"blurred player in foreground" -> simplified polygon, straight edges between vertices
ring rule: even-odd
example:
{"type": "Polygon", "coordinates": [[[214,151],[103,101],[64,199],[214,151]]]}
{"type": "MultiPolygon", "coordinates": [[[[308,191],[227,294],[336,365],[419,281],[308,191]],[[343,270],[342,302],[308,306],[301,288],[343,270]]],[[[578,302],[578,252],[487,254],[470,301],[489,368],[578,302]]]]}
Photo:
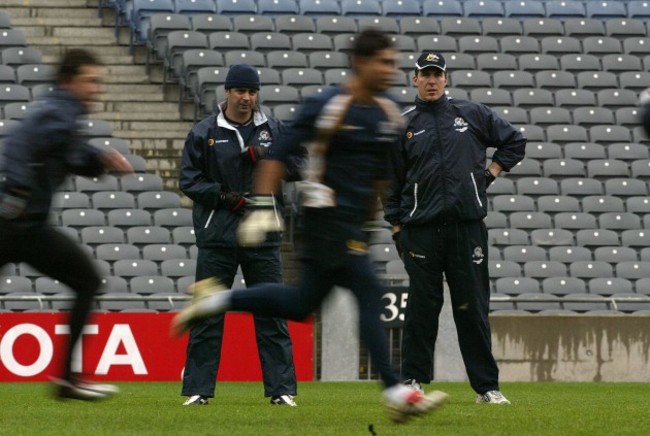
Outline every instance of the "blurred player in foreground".
{"type": "Polygon", "coordinates": [[[39,106],[34,108],[14,131],[6,139],[3,173],[5,178],[0,185],[0,267],[10,262],[27,262],[41,272],[69,286],[76,294],[69,318],[69,341],[60,380],[54,379],[57,397],[85,400],[101,399],[117,392],[117,386],[91,383],[72,373],[72,356],[90,312],[94,297],[102,282],[92,261],[81,247],[47,222],[53,194],[69,174],[92,177],[99,176],[108,170],[127,173],[132,172],[132,167],[122,155],[113,149],[100,150],[84,143],[78,135],[78,117],[85,114],[101,92],[102,65],[94,55],[84,50],[74,49],[65,54],[58,69],[55,89],[39,106]]]}
{"type": "Polygon", "coordinates": [[[282,224],[274,213],[273,193],[278,191],[290,157],[299,152],[302,144],[309,144],[309,163],[304,179],[300,184],[304,215],[305,239],[305,263],[300,286],[296,288],[275,284],[257,285],[246,290],[227,291],[215,278],[196,283],[193,290],[200,296],[174,319],[171,330],[179,335],[200,319],[230,310],[252,312],[257,315],[303,320],[318,307],[335,284],[350,288],[359,302],[361,338],[369,348],[373,362],[379,370],[384,386],[383,397],[393,421],[402,423],[412,416],[427,413],[443,404],[448,395],[438,391],[427,394],[401,384],[397,373],[391,369],[385,331],[380,321],[382,287],[375,274],[373,265],[368,255],[367,235],[361,227],[375,215],[378,195],[385,189],[390,149],[396,146],[402,127],[402,120],[397,105],[382,95],[391,85],[395,71],[395,52],[389,39],[379,31],[365,30],[355,40],[351,58],[353,75],[349,83],[328,89],[321,94],[307,99],[291,128],[289,135],[271,148],[269,158],[259,164],[254,185],[254,204],[240,224],[238,231],[240,245],[251,246],[263,243],[267,233],[281,231],[282,224]]]}

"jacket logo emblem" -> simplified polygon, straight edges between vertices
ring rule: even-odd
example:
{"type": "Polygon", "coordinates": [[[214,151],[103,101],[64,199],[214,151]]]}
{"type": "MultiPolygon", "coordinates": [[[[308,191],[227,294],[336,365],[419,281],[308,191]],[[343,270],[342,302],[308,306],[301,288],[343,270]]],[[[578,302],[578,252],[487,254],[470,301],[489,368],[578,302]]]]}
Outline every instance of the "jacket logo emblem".
{"type": "Polygon", "coordinates": [[[268,141],[270,138],[270,134],[267,130],[263,130],[260,132],[259,139],[261,141],[268,141]]]}
{"type": "Polygon", "coordinates": [[[440,59],[439,58],[436,54],[432,53],[429,53],[426,58],[425,60],[429,62],[436,62],[440,59]]]}
{"type": "Polygon", "coordinates": [[[476,246],[474,249],[472,257],[472,261],[476,264],[478,265],[482,263],[484,259],[484,254],[481,246],[476,246]]]}
{"type": "Polygon", "coordinates": [[[409,132],[411,131],[405,133],[407,134],[405,135],[407,139],[411,139],[413,136],[413,132],[409,132]]]}
{"type": "Polygon", "coordinates": [[[468,123],[461,117],[456,117],[454,121],[454,127],[456,131],[462,133],[468,130],[468,123]]]}
{"type": "Polygon", "coordinates": [[[213,138],[209,138],[208,141],[208,146],[213,146],[215,142],[213,138]]]}

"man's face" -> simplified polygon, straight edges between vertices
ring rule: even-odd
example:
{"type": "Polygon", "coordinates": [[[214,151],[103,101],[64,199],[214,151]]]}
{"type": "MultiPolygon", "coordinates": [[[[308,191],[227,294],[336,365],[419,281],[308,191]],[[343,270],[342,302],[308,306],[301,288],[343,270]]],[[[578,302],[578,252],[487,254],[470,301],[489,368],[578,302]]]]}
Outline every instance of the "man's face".
{"type": "Polygon", "coordinates": [[[377,93],[385,91],[393,85],[396,72],[395,63],[396,52],[392,49],[385,49],[378,52],[373,56],[367,57],[360,57],[355,60],[357,76],[368,88],[377,93]]]}
{"type": "Polygon", "coordinates": [[[436,67],[429,67],[422,70],[420,70],[414,75],[413,80],[414,85],[417,87],[419,96],[423,101],[437,101],[444,95],[444,91],[447,84],[447,76],[445,72],[436,67]]]}
{"type": "Polygon", "coordinates": [[[102,79],[104,71],[102,66],[94,65],[84,65],[79,68],[79,72],[68,82],[60,85],[65,89],[72,93],[84,106],[89,107],[93,105],[98,100],[98,96],[102,93],[102,79]]]}
{"type": "Polygon", "coordinates": [[[233,116],[250,117],[257,103],[258,94],[258,90],[241,88],[230,88],[232,89],[226,90],[228,111],[232,113],[233,116]]]}

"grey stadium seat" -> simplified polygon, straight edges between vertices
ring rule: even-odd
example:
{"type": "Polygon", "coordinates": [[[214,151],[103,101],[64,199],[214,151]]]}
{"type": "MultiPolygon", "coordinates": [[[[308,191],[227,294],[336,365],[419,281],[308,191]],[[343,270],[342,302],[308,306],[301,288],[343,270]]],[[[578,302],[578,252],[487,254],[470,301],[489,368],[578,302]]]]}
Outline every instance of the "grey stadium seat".
{"type": "Polygon", "coordinates": [[[549,260],[556,261],[564,263],[570,263],[578,261],[588,261],[592,260],[592,256],[590,250],[584,247],[562,246],[558,246],[554,247],[551,247],[548,254],[549,260]]]}
{"type": "Polygon", "coordinates": [[[142,259],[121,259],[113,262],[113,267],[114,275],[125,278],[130,277],[140,276],[159,275],[158,267],[156,263],[150,260],[142,259]]]}
{"type": "Polygon", "coordinates": [[[525,155],[527,158],[544,159],[558,159],[562,157],[562,150],[558,144],[543,142],[528,141],[526,145],[525,155]]]}
{"type": "Polygon", "coordinates": [[[650,152],[647,146],[642,144],[625,142],[613,143],[607,146],[607,154],[610,159],[631,160],[635,161],[640,160],[647,160],[650,156],[650,152]]]}
{"type": "Polygon", "coordinates": [[[196,260],[192,259],[170,259],[162,261],[161,266],[161,272],[163,276],[170,277],[181,277],[193,274],[196,270],[196,260]]]}
{"type": "Polygon", "coordinates": [[[167,208],[165,209],[160,209],[155,211],[153,217],[154,225],[158,226],[167,227],[190,226],[192,225],[192,210],[185,208],[167,208]]]}
{"type": "Polygon", "coordinates": [[[524,293],[535,293],[540,292],[540,287],[539,283],[536,279],[525,277],[501,277],[496,280],[496,292],[500,294],[511,295],[518,295],[524,293]]]}
{"type": "Polygon", "coordinates": [[[102,192],[96,192],[92,194],[92,204],[94,208],[101,209],[131,209],[135,208],[135,199],[133,195],[127,192],[117,191],[112,192],[110,191],[106,191],[102,192]]]}
{"type": "Polygon", "coordinates": [[[599,222],[600,228],[612,229],[621,231],[625,230],[638,229],[642,228],[641,220],[637,214],[626,212],[608,212],[600,215],[599,222]]]}
{"type": "Polygon", "coordinates": [[[564,27],[561,20],[556,19],[536,18],[530,18],[522,20],[523,32],[524,35],[537,37],[556,36],[564,36],[564,27]]]}
{"type": "Polygon", "coordinates": [[[535,53],[527,53],[518,55],[518,62],[520,70],[534,72],[551,70],[555,71],[559,69],[559,61],[557,57],[552,55],[535,53]]]}
{"type": "Polygon", "coordinates": [[[114,176],[110,175],[104,175],[100,177],[88,178],[79,176],[75,178],[75,183],[78,191],[85,192],[110,191],[118,191],[119,189],[118,179],[114,176]]]}
{"type": "MultiPolygon", "coordinates": [[[[349,64],[348,56],[346,54],[332,51],[317,51],[309,54],[309,66],[314,69],[325,70],[331,68],[347,68],[349,64]]],[[[410,68],[412,69],[412,64],[410,68]]]]}
{"type": "Polygon", "coordinates": [[[307,56],[303,53],[297,51],[285,50],[278,50],[276,51],[272,51],[267,54],[267,65],[271,68],[304,68],[308,67],[307,56]]]}
{"type": "MultiPolygon", "coordinates": [[[[582,176],[586,174],[584,162],[574,159],[568,158],[566,159],[545,159],[543,166],[543,172],[545,177],[551,178],[557,176],[565,177],[576,176],[582,176]]],[[[564,183],[564,180],[560,181],[564,183]]]]}
{"type": "Polygon", "coordinates": [[[181,206],[179,197],[177,193],[166,191],[149,191],[147,192],[142,192],[137,195],[137,201],[138,207],[145,209],[179,208],[181,206]]]}
{"type": "Polygon", "coordinates": [[[202,32],[208,34],[218,31],[228,31],[232,30],[232,22],[230,17],[216,14],[200,14],[192,16],[191,20],[192,24],[192,30],[202,32]]]}
{"type": "Polygon", "coordinates": [[[553,229],[536,229],[531,232],[531,242],[535,245],[546,246],[574,245],[574,239],[573,235],[570,231],[563,229],[555,228],[553,229]]]}
{"type": "Polygon", "coordinates": [[[554,261],[541,260],[541,261],[526,261],[523,268],[524,270],[524,276],[534,278],[543,278],[561,276],[566,276],[566,267],[563,263],[554,261]]]}
{"type": "Polygon", "coordinates": [[[315,19],[316,28],[316,32],[320,34],[331,35],[350,33],[356,33],[358,29],[356,21],[352,17],[336,16],[329,16],[327,17],[319,17],[315,19]]]}
{"type": "Polygon", "coordinates": [[[137,276],[133,277],[129,280],[131,292],[134,293],[145,295],[160,293],[176,294],[176,287],[172,278],[155,275],[150,276],[137,276]]]}
{"type": "Polygon", "coordinates": [[[625,200],[626,206],[626,210],[629,212],[650,214],[650,199],[646,196],[636,196],[638,197],[633,196],[628,198],[625,200]]]}
{"type": "Polygon", "coordinates": [[[609,109],[596,107],[577,107],[572,112],[575,124],[582,125],[613,124],[614,122],[613,112],[609,109]]]}
{"type": "Polygon", "coordinates": [[[633,286],[631,281],[620,277],[597,277],[589,280],[589,293],[596,295],[607,295],[626,294],[633,293],[633,286]]]}
{"type": "Polygon", "coordinates": [[[512,176],[535,176],[542,177],[542,170],[540,162],[538,160],[530,158],[524,158],[519,162],[510,170],[509,175],[512,176]]]}
{"type": "Polygon", "coordinates": [[[519,211],[535,211],[535,206],[534,201],[531,197],[520,195],[499,195],[493,198],[493,209],[496,211],[506,211],[510,212],[519,211]]]}
{"type": "Polygon", "coordinates": [[[512,212],[509,217],[510,226],[513,228],[531,229],[540,228],[548,228],[552,227],[551,216],[543,212],[512,212]]]}
{"type": "Polygon", "coordinates": [[[620,198],[612,196],[587,196],[582,199],[582,208],[584,212],[593,213],[618,212],[624,212],[625,208],[623,200],[620,198]]]}
{"type": "Polygon", "coordinates": [[[488,266],[489,270],[489,274],[491,278],[511,277],[519,277],[522,275],[521,268],[517,262],[505,261],[489,261],[488,266]]]}
{"type": "Polygon", "coordinates": [[[594,229],[598,228],[597,220],[595,216],[588,213],[580,212],[562,212],[555,215],[554,220],[555,226],[559,228],[563,228],[571,230],[588,229],[594,229]]]}
{"type": "Polygon", "coordinates": [[[580,293],[587,293],[587,288],[585,283],[582,279],[575,277],[548,277],[542,280],[542,293],[550,295],[564,295],[580,293]]]}
{"type": "Polygon", "coordinates": [[[595,159],[588,161],[587,166],[588,176],[594,178],[603,177],[601,178],[622,177],[629,177],[629,167],[624,161],[611,159],[595,159]]]}
{"type": "MultiPolygon", "coordinates": [[[[610,54],[602,57],[601,61],[604,71],[625,72],[630,73],[643,70],[642,69],[641,59],[633,55],[619,54],[610,54]]],[[[621,87],[626,88],[626,85],[621,87]]]]}
{"type": "Polygon", "coordinates": [[[622,232],[621,237],[621,241],[622,245],[630,247],[650,247],[650,229],[644,229],[642,230],[626,230],[622,232]]]}
{"type": "Polygon", "coordinates": [[[311,33],[316,31],[314,20],[310,17],[302,15],[283,15],[275,17],[275,31],[291,35],[298,33],[311,33]]]}
{"type": "Polygon", "coordinates": [[[177,244],[186,245],[194,245],[196,242],[195,232],[193,226],[184,226],[182,227],[177,227],[172,230],[172,237],[173,243],[177,244]]]}
{"type": "MultiPolygon", "coordinates": [[[[606,159],[606,151],[603,145],[591,142],[572,142],[564,145],[564,154],[567,159],[586,161],[590,162],[591,160],[600,159],[606,159]]],[[[570,174],[574,176],[578,174],[570,174]]]]}
{"type": "Polygon", "coordinates": [[[158,262],[166,260],[177,259],[175,260],[188,259],[187,251],[183,246],[175,244],[159,244],[151,244],[145,245],[142,249],[142,258],[158,262]]]}
{"type": "Polygon", "coordinates": [[[555,196],[542,196],[537,199],[537,209],[541,212],[557,213],[558,212],[578,212],[581,210],[579,200],[575,197],[560,195],[555,196]]]}
{"type": "Polygon", "coordinates": [[[567,178],[560,181],[561,195],[576,196],[604,195],[604,191],[602,183],[596,179],[586,178],[567,178]]]}
{"type": "Polygon", "coordinates": [[[571,114],[568,109],[551,107],[535,107],[530,110],[530,118],[531,124],[546,126],[556,124],[568,124],[572,122],[571,114]]]}
{"type": "Polygon", "coordinates": [[[61,216],[61,222],[63,226],[72,227],[98,226],[102,226],[106,225],[106,217],[102,211],[91,209],[67,209],[62,211],[61,216]]]}
{"type": "Polygon", "coordinates": [[[529,245],[530,241],[529,240],[528,234],[525,230],[510,228],[494,228],[488,230],[488,241],[490,245],[498,246],[503,245],[529,245]]]}
{"type": "Polygon", "coordinates": [[[546,251],[542,248],[537,246],[523,245],[518,245],[514,246],[510,246],[503,249],[503,259],[516,262],[541,261],[547,260],[546,251]]]}
{"type": "Polygon", "coordinates": [[[165,228],[156,226],[139,226],[135,227],[127,228],[126,234],[128,243],[136,245],[155,244],[167,244],[171,243],[171,234],[169,230],[165,228]]]}
{"type": "Polygon", "coordinates": [[[152,222],[152,218],[150,212],[140,209],[113,209],[108,211],[107,215],[108,225],[116,227],[149,226],[152,222]]]}
{"type": "Polygon", "coordinates": [[[494,87],[499,88],[513,90],[520,88],[534,88],[534,77],[531,72],[522,71],[503,70],[505,71],[495,71],[493,75],[494,87]]]}
{"type": "Polygon", "coordinates": [[[605,246],[615,246],[620,244],[618,235],[615,231],[604,229],[583,229],[577,231],[576,236],[577,245],[590,247],[605,246]]]}
{"type": "Polygon", "coordinates": [[[98,244],[95,250],[96,256],[97,259],[109,261],[115,261],[123,259],[138,259],[141,257],[139,249],[135,245],[119,243],[98,244]]]}
{"type": "Polygon", "coordinates": [[[605,192],[607,195],[618,196],[642,196],[648,194],[646,184],[644,181],[630,178],[617,178],[613,179],[605,180],[605,192]]]}
{"type": "Polygon", "coordinates": [[[623,261],[616,264],[616,276],[620,278],[624,278],[630,280],[635,280],[640,279],[647,278],[650,266],[650,262],[640,261],[623,261]]]}
{"type": "Polygon", "coordinates": [[[605,36],[605,28],[602,20],[586,18],[569,18],[564,21],[565,33],[566,35],[580,38],[591,36],[605,36]]]}
{"type": "MultiPolygon", "coordinates": [[[[594,260],[612,263],[616,263],[626,261],[637,261],[637,251],[629,247],[617,246],[613,246],[611,247],[599,247],[594,250],[594,260]]],[[[646,260],[642,258],[641,260],[646,260]]]]}
{"type": "Polygon", "coordinates": [[[610,263],[602,261],[575,261],[569,265],[570,276],[584,279],[602,277],[614,277],[614,272],[610,263]]]}
{"type": "Polygon", "coordinates": [[[81,241],[86,244],[95,244],[118,243],[124,243],[124,232],[120,229],[116,227],[104,226],[89,226],[91,227],[86,227],[81,230],[81,241]]]}

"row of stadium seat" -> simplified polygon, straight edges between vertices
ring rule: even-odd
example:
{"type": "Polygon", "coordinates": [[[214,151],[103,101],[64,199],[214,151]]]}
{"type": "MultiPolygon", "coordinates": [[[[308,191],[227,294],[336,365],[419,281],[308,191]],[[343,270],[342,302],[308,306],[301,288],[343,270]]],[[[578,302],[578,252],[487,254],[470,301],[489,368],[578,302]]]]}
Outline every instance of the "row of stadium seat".
{"type": "Polygon", "coordinates": [[[239,15],[232,17],[221,15],[198,15],[190,16],[174,14],[154,14],[149,19],[149,26],[143,36],[153,41],[159,34],[173,30],[191,30],[208,34],[219,31],[240,32],[248,35],[260,32],[276,32],[291,35],[298,33],[314,33],[330,35],[345,33],[355,33],[359,30],[368,27],[377,27],[389,34],[419,35],[432,34],[506,36],[507,35],[528,35],[532,36],[547,35],[584,37],[591,36],[616,36],[620,37],[635,36],[643,37],[649,35],[643,19],[621,18],[611,18],[604,21],[599,19],[583,18],[558,19],[550,18],[488,18],[480,20],[469,18],[442,18],[418,16],[384,17],[362,17],[358,18],[335,16],[323,16],[315,18],[297,15],[264,16],[256,15],[239,15]]]}

